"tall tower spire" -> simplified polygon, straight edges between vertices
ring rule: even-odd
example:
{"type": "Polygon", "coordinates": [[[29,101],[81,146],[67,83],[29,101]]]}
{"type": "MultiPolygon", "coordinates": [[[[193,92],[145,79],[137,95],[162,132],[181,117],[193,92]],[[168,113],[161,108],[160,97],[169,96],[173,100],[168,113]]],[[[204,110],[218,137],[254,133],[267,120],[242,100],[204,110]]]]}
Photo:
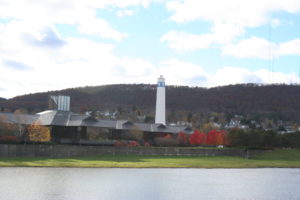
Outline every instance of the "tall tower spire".
{"type": "Polygon", "coordinates": [[[156,108],[155,123],[165,124],[166,124],[165,115],[165,80],[162,75],[158,78],[157,89],[156,104],[156,108]]]}

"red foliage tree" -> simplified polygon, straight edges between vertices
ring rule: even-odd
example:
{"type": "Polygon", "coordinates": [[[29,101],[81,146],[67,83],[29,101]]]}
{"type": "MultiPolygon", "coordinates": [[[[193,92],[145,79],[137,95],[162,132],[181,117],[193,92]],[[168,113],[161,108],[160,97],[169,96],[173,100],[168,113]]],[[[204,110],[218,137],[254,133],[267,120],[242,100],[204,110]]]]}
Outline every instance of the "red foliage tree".
{"type": "Polygon", "coordinates": [[[215,145],[213,146],[221,145],[225,145],[226,143],[226,135],[227,135],[225,131],[222,131],[212,130],[207,134],[207,138],[206,143],[208,145],[215,145]]]}
{"type": "Polygon", "coordinates": [[[205,133],[201,133],[197,130],[196,129],[192,135],[191,135],[189,140],[190,142],[190,144],[195,145],[200,145],[205,143],[206,137],[205,133]]]}
{"type": "Polygon", "coordinates": [[[217,131],[216,130],[212,130],[208,132],[207,137],[206,144],[209,145],[215,145],[216,141],[216,137],[217,131]]]}

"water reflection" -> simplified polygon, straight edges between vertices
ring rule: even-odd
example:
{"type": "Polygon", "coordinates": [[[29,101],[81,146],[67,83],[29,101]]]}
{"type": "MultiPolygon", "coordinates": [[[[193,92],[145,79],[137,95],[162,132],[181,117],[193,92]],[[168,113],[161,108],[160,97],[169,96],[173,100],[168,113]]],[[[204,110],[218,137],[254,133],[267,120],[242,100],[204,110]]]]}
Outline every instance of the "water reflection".
{"type": "Polygon", "coordinates": [[[110,199],[108,200],[120,199],[143,200],[187,199],[191,200],[206,199],[243,199],[247,200],[258,199],[300,199],[300,192],[298,189],[300,182],[300,169],[106,169],[50,168],[0,168],[0,199],[11,200],[19,199],[28,200],[65,200],[79,200],[84,199],[89,200],[110,199]]]}

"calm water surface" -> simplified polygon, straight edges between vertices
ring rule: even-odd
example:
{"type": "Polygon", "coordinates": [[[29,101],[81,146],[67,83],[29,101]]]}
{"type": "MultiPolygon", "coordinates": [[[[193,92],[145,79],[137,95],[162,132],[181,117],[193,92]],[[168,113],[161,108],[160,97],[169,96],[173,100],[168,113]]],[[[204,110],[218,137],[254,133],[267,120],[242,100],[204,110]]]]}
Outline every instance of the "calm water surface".
{"type": "Polygon", "coordinates": [[[205,199],[203,200],[218,199],[267,200],[286,200],[300,199],[300,169],[111,169],[65,168],[0,168],[0,199],[3,200],[108,200],[121,200],[125,199],[132,200],[194,200],[205,199]]]}

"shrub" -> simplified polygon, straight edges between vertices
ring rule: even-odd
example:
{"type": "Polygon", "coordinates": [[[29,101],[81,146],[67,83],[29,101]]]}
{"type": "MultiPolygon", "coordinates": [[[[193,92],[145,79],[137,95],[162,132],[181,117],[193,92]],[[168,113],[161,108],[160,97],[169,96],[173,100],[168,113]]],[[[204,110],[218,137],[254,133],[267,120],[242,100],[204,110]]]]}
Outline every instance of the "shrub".
{"type": "Polygon", "coordinates": [[[144,146],[147,147],[151,146],[149,142],[144,142],[144,146]]]}
{"type": "Polygon", "coordinates": [[[181,145],[185,145],[189,144],[188,138],[187,137],[185,133],[181,132],[180,132],[177,137],[177,144],[181,145]]]}
{"type": "Polygon", "coordinates": [[[128,145],[128,146],[132,147],[136,147],[141,145],[136,141],[130,141],[128,145]]]}
{"type": "Polygon", "coordinates": [[[19,138],[16,136],[0,136],[0,142],[11,143],[16,143],[20,142],[19,138]]]}
{"type": "Polygon", "coordinates": [[[168,135],[167,135],[163,137],[158,137],[154,139],[154,142],[156,146],[176,146],[177,144],[176,138],[175,140],[169,133],[168,135]]]}
{"type": "Polygon", "coordinates": [[[127,142],[119,140],[118,140],[114,142],[114,146],[117,147],[126,147],[127,146],[127,142]]]}

